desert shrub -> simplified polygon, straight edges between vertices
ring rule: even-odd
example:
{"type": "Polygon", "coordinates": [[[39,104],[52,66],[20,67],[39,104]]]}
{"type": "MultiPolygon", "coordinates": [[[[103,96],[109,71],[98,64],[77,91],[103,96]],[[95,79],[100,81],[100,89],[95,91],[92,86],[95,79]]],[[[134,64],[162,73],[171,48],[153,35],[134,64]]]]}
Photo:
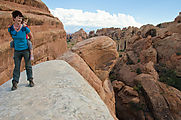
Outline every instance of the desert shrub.
{"type": "Polygon", "coordinates": [[[123,54],[119,53],[119,57],[122,57],[122,55],[123,54]]]}
{"type": "Polygon", "coordinates": [[[126,49],[121,49],[120,52],[124,52],[125,50],[126,49]]]}
{"type": "Polygon", "coordinates": [[[176,54],[177,56],[181,55],[181,52],[177,52],[176,54]]]}
{"type": "Polygon", "coordinates": [[[137,63],[140,63],[142,61],[139,59],[138,58],[137,63]]]}
{"type": "Polygon", "coordinates": [[[159,76],[159,81],[171,86],[177,88],[179,90],[181,90],[181,78],[178,77],[175,70],[170,69],[166,67],[161,67],[161,70],[160,68],[158,72],[159,76]]]}
{"type": "Polygon", "coordinates": [[[129,102],[130,105],[132,109],[135,109],[137,111],[144,110],[144,106],[146,105],[139,103],[137,103],[129,102]]]}
{"type": "Polygon", "coordinates": [[[141,84],[138,84],[132,88],[140,94],[142,93],[142,88],[143,88],[141,84]]]}
{"type": "Polygon", "coordinates": [[[140,68],[137,68],[136,71],[137,74],[141,74],[142,72],[140,68]]]}

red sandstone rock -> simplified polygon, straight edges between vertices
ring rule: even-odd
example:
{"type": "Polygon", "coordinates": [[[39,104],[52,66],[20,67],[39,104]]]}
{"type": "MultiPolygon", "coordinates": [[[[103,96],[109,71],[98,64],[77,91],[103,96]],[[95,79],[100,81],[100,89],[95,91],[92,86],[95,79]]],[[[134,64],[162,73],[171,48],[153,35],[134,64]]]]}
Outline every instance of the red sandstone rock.
{"type": "Polygon", "coordinates": [[[153,76],[146,74],[139,74],[135,79],[135,81],[141,85],[143,89],[143,93],[145,93],[145,99],[147,102],[150,110],[153,114],[154,118],[161,120],[169,119],[170,120],[180,120],[181,116],[181,113],[176,111],[181,111],[181,92],[174,88],[166,85],[157,81],[153,76]]]}
{"type": "Polygon", "coordinates": [[[102,37],[97,37],[91,38],[81,42],[77,43],[72,49],[72,51],[78,53],[80,57],[84,59],[85,61],[95,73],[99,78],[103,81],[107,79],[112,68],[115,64],[118,57],[118,54],[116,50],[116,44],[113,40],[108,37],[104,36],[100,36],[102,37]]]}
{"type": "Polygon", "coordinates": [[[82,41],[88,38],[86,37],[88,36],[86,32],[81,28],[80,30],[72,34],[69,34],[67,37],[70,42],[75,43],[82,41]]]}
{"type": "Polygon", "coordinates": [[[157,52],[158,58],[159,63],[161,64],[165,64],[168,68],[176,70],[178,76],[181,76],[181,59],[179,59],[181,49],[180,45],[181,47],[181,34],[177,33],[175,33],[170,36],[163,38],[165,39],[156,38],[153,40],[153,44],[157,52]]]}

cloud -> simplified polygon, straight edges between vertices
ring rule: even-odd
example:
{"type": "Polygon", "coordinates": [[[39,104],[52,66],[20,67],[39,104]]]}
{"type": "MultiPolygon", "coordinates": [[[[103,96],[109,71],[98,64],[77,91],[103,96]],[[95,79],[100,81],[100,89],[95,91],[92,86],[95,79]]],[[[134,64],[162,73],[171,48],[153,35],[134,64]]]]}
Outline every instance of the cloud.
{"type": "Polygon", "coordinates": [[[52,14],[56,17],[57,17],[62,21],[65,26],[78,26],[95,27],[126,27],[131,26],[140,27],[142,24],[135,21],[134,17],[132,16],[119,13],[117,14],[111,14],[108,12],[101,10],[96,10],[96,12],[92,12],[84,11],[76,9],[71,9],[57,8],[54,10],[50,10],[52,14]]]}

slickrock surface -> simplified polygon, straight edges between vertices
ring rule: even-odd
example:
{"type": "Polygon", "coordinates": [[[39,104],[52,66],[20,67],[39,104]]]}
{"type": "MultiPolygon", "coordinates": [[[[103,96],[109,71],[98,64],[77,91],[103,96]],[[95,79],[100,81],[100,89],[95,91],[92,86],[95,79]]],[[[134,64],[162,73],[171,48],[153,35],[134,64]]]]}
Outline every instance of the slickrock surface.
{"type": "Polygon", "coordinates": [[[55,61],[50,61],[38,64],[33,67],[34,73],[35,86],[31,88],[27,86],[25,71],[21,73],[21,77],[20,82],[18,85],[18,89],[14,91],[10,91],[11,81],[7,82],[0,87],[0,120],[15,120],[13,119],[20,120],[56,120],[113,120],[113,119],[108,110],[106,106],[100,98],[96,92],[80,74],[68,64],[64,61],[60,60],[53,60],[55,61]]]}

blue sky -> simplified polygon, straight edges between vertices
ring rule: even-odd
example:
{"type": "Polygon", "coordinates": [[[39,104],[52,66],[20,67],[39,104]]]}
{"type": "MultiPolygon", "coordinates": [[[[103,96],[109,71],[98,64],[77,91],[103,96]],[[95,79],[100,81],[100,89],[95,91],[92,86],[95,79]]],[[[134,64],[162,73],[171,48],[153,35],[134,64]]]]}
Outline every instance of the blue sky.
{"type": "Polygon", "coordinates": [[[63,22],[65,30],[70,33],[78,30],[81,28],[88,32],[91,30],[94,30],[99,28],[110,27],[117,27],[121,28],[129,26],[133,26],[140,27],[141,25],[150,24],[156,25],[160,23],[173,21],[176,16],[181,12],[181,0],[42,0],[48,7],[52,13],[53,15],[57,17],[63,22]]]}

